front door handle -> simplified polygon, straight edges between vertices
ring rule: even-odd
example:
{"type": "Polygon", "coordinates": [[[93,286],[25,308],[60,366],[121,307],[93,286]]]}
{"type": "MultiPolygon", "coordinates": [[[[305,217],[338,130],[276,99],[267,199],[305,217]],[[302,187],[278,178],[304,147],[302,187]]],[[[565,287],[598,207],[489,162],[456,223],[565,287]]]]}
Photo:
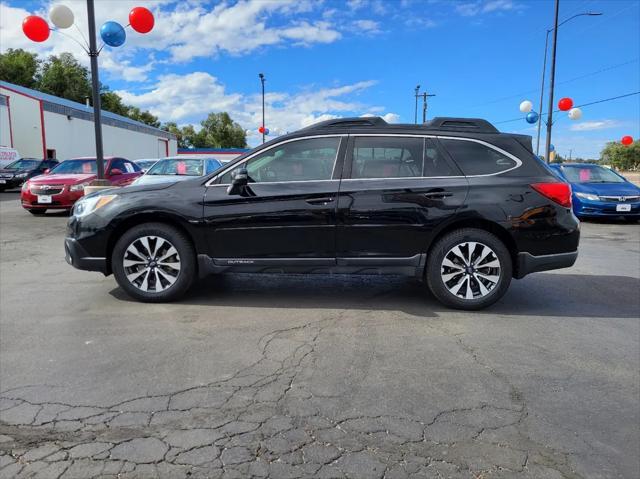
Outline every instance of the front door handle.
{"type": "Polygon", "coordinates": [[[324,197],[320,198],[316,198],[305,200],[308,204],[313,205],[326,205],[334,201],[334,197],[324,197]]]}
{"type": "Polygon", "coordinates": [[[423,193],[422,196],[432,199],[439,199],[449,197],[453,195],[451,192],[443,191],[439,191],[435,192],[431,192],[423,193]]]}

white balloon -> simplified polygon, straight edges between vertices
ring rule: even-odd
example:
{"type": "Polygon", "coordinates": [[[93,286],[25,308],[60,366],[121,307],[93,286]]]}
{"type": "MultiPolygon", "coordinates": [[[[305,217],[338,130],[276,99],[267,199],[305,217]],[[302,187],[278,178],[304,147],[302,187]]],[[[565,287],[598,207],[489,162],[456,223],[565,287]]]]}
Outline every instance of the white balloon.
{"type": "Polygon", "coordinates": [[[519,108],[522,113],[529,113],[533,108],[533,104],[531,101],[527,100],[526,100],[522,102],[521,101],[519,108]]]}
{"type": "Polygon", "coordinates": [[[52,7],[49,13],[49,16],[52,22],[57,28],[64,29],[68,28],[72,26],[74,22],[74,15],[71,9],[64,5],[59,4],[52,7]]]}
{"type": "Polygon", "coordinates": [[[572,108],[568,113],[568,117],[572,120],[579,120],[582,116],[582,110],[579,108],[572,108]]]}

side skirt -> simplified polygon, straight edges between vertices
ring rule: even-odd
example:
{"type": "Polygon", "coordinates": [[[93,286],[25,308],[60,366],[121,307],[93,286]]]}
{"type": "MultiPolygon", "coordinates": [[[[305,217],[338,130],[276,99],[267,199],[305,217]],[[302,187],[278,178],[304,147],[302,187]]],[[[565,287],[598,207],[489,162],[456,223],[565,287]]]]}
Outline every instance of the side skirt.
{"type": "Polygon", "coordinates": [[[233,273],[298,274],[352,274],[375,275],[401,275],[422,278],[426,261],[426,254],[418,254],[411,257],[371,258],[243,258],[212,258],[207,255],[198,255],[199,274],[201,278],[210,274],[233,273]]]}

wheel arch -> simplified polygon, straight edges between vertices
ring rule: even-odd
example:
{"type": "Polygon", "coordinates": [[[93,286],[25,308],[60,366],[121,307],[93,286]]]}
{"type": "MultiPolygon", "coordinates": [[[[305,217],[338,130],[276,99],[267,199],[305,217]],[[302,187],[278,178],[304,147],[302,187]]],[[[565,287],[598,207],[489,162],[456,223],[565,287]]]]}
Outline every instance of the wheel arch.
{"type": "Polygon", "coordinates": [[[514,239],[504,227],[498,223],[484,218],[473,217],[456,220],[444,226],[436,232],[432,238],[427,250],[427,259],[433,247],[441,237],[455,230],[466,228],[475,228],[487,231],[498,237],[503,243],[510,253],[512,264],[513,276],[516,276],[518,248],[514,239]]]}
{"type": "Polygon", "coordinates": [[[136,226],[147,223],[159,223],[168,225],[180,230],[191,243],[196,252],[197,244],[195,238],[186,225],[184,220],[179,217],[166,212],[145,212],[132,215],[122,219],[116,224],[108,239],[106,252],[107,274],[112,274],[112,269],[111,264],[113,251],[117,242],[125,232],[136,226]]]}

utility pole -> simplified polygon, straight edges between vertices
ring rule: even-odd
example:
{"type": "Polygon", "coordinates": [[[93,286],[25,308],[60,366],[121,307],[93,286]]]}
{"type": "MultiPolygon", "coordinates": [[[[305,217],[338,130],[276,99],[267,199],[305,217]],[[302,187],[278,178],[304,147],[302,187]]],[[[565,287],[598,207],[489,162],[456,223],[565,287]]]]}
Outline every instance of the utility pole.
{"type": "Polygon", "coordinates": [[[569,149],[569,161],[571,161],[572,157],[572,149],[569,149]]]}
{"type": "Polygon", "coordinates": [[[262,94],[262,125],[261,125],[263,130],[262,135],[262,142],[264,145],[265,139],[265,129],[264,131],[265,125],[265,78],[263,74],[264,73],[259,73],[259,77],[261,82],[262,94]]]}
{"type": "Polygon", "coordinates": [[[552,54],[551,65],[549,98],[547,122],[547,131],[545,155],[545,160],[548,164],[550,161],[550,150],[552,130],[553,121],[555,74],[556,61],[557,43],[558,24],[559,6],[559,0],[555,0],[555,7],[552,54]]]}
{"type": "Polygon", "coordinates": [[[423,99],[423,105],[422,124],[426,123],[427,103],[427,98],[437,96],[434,94],[427,94],[427,92],[424,92],[424,93],[420,95],[423,99]]]}
{"type": "Polygon", "coordinates": [[[99,52],[97,48],[96,39],[94,0],[87,0],[88,25],[89,31],[89,51],[91,71],[95,134],[97,171],[97,176],[98,182],[105,179],[104,170],[104,165],[103,144],[101,122],[101,101],[99,92],[98,59],[99,52]]]}
{"type": "Polygon", "coordinates": [[[414,124],[417,124],[418,106],[418,101],[419,95],[420,85],[417,85],[415,88],[415,107],[414,120],[414,124]]]}

